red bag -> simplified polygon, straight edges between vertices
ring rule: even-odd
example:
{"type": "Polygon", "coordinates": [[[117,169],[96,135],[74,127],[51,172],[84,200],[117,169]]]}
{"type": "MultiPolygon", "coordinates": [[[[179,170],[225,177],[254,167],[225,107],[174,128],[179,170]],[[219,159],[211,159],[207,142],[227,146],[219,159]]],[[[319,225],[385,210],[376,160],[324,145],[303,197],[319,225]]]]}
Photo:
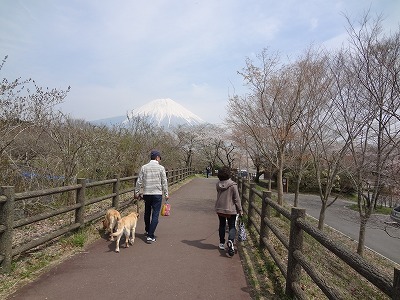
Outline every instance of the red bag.
{"type": "Polygon", "coordinates": [[[163,216],[168,216],[170,215],[170,211],[171,207],[169,203],[167,202],[162,205],[161,214],[163,216]]]}

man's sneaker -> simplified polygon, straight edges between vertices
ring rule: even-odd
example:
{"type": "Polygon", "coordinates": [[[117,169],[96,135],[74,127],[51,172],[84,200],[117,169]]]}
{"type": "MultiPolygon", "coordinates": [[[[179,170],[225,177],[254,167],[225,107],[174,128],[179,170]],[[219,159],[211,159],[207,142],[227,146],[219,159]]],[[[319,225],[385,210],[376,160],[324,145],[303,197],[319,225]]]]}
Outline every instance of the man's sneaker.
{"type": "Polygon", "coordinates": [[[155,238],[147,237],[146,242],[148,243],[152,243],[156,241],[156,239],[155,238]]]}
{"type": "Polygon", "coordinates": [[[220,251],[221,250],[225,250],[225,248],[224,243],[220,243],[219,246],[220,251]]]}
{"type": "Polygon", "coordinates": [[[234,249],[233,242],[234,241],[228,240],[227,244],[228,248],[228,253],[230,257],[231,255],[231,258],[234,254],[234,249]]]}

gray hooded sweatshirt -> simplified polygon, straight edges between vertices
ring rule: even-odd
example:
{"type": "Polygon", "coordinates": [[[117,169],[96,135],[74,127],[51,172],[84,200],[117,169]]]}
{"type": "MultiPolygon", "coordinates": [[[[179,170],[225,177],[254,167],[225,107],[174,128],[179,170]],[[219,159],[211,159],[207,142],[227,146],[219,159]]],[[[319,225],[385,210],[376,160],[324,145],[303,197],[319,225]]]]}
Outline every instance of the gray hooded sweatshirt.
{"type": "Polygon", "coordinates": [[[234,215],[240,213],[242,209],[241,203],[238,190],[237,183],[230,179],[226,180],[220,181],[216,184],[217,194],[217,199],[215,205],[215,209],[217,214],[228,215],[234,215]]]}

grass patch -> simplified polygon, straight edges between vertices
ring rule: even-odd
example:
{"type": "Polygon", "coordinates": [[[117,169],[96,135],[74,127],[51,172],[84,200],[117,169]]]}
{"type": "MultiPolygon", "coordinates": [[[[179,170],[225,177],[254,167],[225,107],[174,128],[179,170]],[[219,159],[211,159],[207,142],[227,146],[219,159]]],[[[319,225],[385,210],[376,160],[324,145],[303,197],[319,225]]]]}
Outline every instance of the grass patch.
{"type": "Polygon", "coordinates": [[[249,231],[248,239],[246,241],[238,243],[239,251],[248,284],[251,288],[250,292],[252,299],[271,299],[275,300],[282,299],[288,299],[284,293],[284,281],[278,269],[271,258],[266,256],[264,252],[258,247],[256,239],[257,238],[253,231],[249,231]]]}
{"type": "MultiPolygon", "coordinates": [[[[383,206],[381,207],[377,207],[374,211],[374,213],[378,214],[389,215],[390,215],[393,209],[394,208],[387,207],[383,207],[383,206]]],[[[356,204],[352,204],[348,206],[346,206],[350,209],[356,211],[358,211],[358,205],[356,204]]]]}
{"type": "Polygon", "coordinates": [[[84,247],[88,237],[87,234],[88,233],[84,230],[80,229],[77,233],[74,234],[69,237],[65,238],[62,242],[63,245],[66,246],[81,248],[84,247]]]}

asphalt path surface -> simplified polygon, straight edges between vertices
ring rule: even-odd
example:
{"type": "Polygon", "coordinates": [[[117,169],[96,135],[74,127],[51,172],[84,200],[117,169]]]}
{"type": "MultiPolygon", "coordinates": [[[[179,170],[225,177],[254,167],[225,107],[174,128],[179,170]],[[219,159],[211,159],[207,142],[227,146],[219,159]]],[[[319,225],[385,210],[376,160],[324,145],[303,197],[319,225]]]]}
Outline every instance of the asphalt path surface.
{"type": "MultiPolygon", "coordinates": [[[[365,246],[385,257],[400,265],[400,228],[386,224],[385,222],[392,222],[389,215],[375,214],[368,220],[365,238],[365,246]]],[[[353,202],[351,202],[341,199],[337,199],[334,204],[327,208],[325,215],[325,224],[339,231],[353,239],[357,243],[360,230],[359,213],[346,207],[353,202]]],[[[321,203],[320,197],[316,195],[306,194],[299,195],[299,202],[298,207],[305,208],[307,214],[317,219],[319,218],[321,203]]],[[[283,197],[288,204],[293,204],[294,194],[286,193],[283,197]]]]}
{"type": "Polygon", "coordinates": [[[55,299],[59,300],[120,299],[251,299],[251,290],[247,284],[239,253],[231,257],[224,251],[218,249],[219,240],[218,233],[218,218],[214,210],[216,195],[216,178],[196,178],[170,194],[171,216],[160,218],[156,233],[157,241],[152,244],[145,243],[143,212],[138,220],[135,243],[127,249],[122,244],[125,238],[121,238],[120,253],[115,253],[115,243],[101,238],[83,251],[53,268],[41,276],[35,281],[21,288],[7,299],[30,300],[55,299]]]}

